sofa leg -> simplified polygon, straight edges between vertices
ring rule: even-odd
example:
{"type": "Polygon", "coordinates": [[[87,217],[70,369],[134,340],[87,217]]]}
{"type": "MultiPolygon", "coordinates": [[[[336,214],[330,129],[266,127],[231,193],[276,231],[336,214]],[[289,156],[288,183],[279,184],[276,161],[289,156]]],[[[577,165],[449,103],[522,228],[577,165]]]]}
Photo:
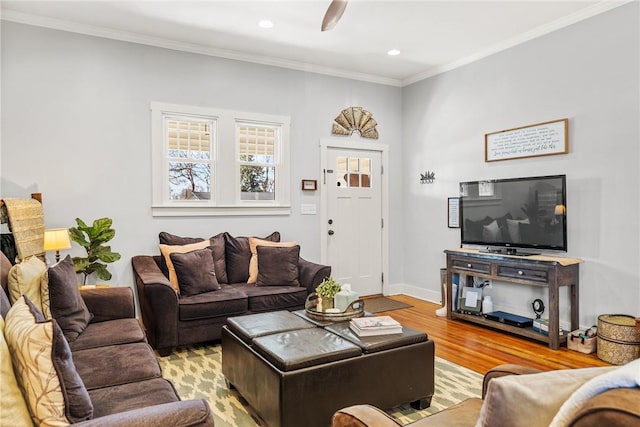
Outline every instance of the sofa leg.
{"type": "Polygon", "coordinates": [[[165,357],[170,355],[171,353],[172,348],[170,347],[165,347],[167,348],[162,348],[156,349],[156,350],[161,357],[165,357]]]}
{"type": "Polygon", "coordinates": [[[414,401],[410,403],[411,407],[417,410],[421,410],[430,407],[432,398],[432,396],[428,396],[427,398],[414,401]]]}

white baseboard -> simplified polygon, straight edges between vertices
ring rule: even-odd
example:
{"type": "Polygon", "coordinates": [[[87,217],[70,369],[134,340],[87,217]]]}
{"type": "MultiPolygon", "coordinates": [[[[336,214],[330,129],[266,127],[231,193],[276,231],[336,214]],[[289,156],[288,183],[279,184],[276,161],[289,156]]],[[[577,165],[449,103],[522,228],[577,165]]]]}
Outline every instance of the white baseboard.
{"type": "Polygon", "coordinates": [[[440,293],[434,291],[411,285],[402,283],[397,284],[390,284],[385,286],[383,294],[386,295],[394,295],[401,294],[438,304],[441,304],[441,297],[440,293]]]}

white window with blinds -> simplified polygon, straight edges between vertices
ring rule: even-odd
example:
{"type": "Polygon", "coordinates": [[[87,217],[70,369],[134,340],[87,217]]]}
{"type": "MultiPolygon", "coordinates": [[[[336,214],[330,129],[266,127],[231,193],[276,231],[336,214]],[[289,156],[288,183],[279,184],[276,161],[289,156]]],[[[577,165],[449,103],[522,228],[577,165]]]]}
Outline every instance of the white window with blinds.
{"type": "Polygon", "coordinates": [[[153,204],[153,216],[214,215],[269,215],[290,213],[289,156],[289,117],[266,115],[152,102],[152,170],[153,204]]]}

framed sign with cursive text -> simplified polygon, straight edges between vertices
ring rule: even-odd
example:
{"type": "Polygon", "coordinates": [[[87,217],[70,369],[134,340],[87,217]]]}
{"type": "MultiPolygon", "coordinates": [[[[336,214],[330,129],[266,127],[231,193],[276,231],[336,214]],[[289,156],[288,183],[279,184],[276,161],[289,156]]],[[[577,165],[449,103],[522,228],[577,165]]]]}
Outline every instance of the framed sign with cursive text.
{"type": "Polygon", "coordinates": [[[568,153],[568,119],[559,119],[561,120],[552,121],[485,134],[485,162],[489,162],[522,158],[563,154],[568,153]]]}

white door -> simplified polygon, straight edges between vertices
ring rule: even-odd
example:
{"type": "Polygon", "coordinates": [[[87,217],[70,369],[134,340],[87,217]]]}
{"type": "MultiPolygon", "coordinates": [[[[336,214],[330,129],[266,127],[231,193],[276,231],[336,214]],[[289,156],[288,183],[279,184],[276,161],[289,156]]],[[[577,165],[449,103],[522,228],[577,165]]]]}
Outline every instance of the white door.
{"type": "Polygon", "coordinates": [[[382,227],[382,187],[381,183],[382,165],[382,155],[380,151],[373,151],[328,147],[326,153],[324,168],[325,176],[323,180],[324,188],[327,194],[326,205],[326,248],[327,262],[332,268],[332,276],[341,284],[350,283],[354,291],[363,296],[382,293],[383,272],[382,257],[383,238],[382,227]]]}

